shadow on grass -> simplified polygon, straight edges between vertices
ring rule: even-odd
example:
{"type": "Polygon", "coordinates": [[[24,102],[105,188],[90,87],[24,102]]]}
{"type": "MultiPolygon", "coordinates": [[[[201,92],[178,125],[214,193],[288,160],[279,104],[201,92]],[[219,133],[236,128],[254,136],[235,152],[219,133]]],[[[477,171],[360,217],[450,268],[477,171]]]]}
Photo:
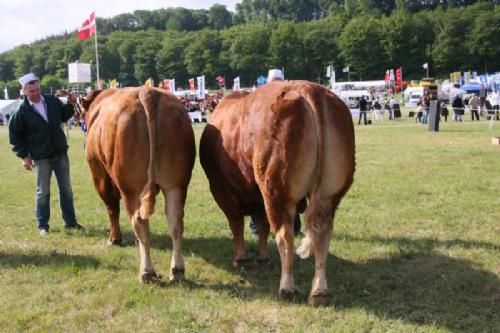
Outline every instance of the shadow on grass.
{"type": "Polygon", "coordinates": [[[79,255],[69,255],[61,252],[53,251],[49,253],[6,253],[0,250],[0,267],[17,268],[25,266],[49,266],[58,267],[73,266],[79,268],[97,268],[102,264],[97,258],[79,255]]]}
{"type": "MultiPolygon", "coordinates": [[[[452,258],[433,251],[435,247],[450,246],[459,246],[465,248],[487,248],[498,252],[498,246],[485,242],[468,241],[459,239],[446,241],[425,238],[417,239],[400,237],[396,238],[388,238],[376,237],[364,239],[340,234],[342,241],[355,242],[370,242],[394,244],[400,247],[400,252],[388,258],[377,258],[362,262],[352,262],[329,254],[327,274],[331,295],[329,304],[338,309],[363,308],[379,317],[405,321],[417,325],[433,325],[446,328],[455,332],[493,331],[500,326],[499,312],[500,304],[500,279],[489,271],[484,270],[465,260],[452,258]]],[[[232,241],[228,238],[188,238],[183,241],[183,255],[192,254],[203,259],[210,264],[238,275],[239,282],[228,284],[217,284],[203,285],[193,281],[182,282],[184,286],[193,289],[205,288],[215,290],[235,298],[248,299],[268,298],[277,299],[280,274],[279,256],[273,242],[271,246],[272,256],[270,263],[258,264],[253,261],[241,268],[233,268],[231,263],[232,253],[232,241]]],[[[292,302],[300,304],[306,303],[307,297],[314,271],[314,259],[302,260],[296,259],[294,267],[294,274],[297,286],[302,293],[292,302]]],[[[166,235],[153,235],[153,244],[157,247],[171,250],[171,243],[166,235]]],[[[250,253],[255,252],[255,241],[248,241],[247,246],[250,253]]],[[[163,284],[168,287],[176,284],[163,284]]],[[[186,267],[189,277],[189,266],[186,267]]]]}
{"type": "MultiPolygon", "coordinates": [[[[493,331],[500,326],[499,312],[500,304],[500,280],[496,275],[465,260],[452,258],[436,252],[436,248],[453,247],[486,249],[490,251],[499,251],[499,246],[491,243],[458,239],[446,240],[397,237],[393,238],[375,237],[362,238],[344,234],[337,234],[333,242],[388,244],[398,246],[399,252],[387,258],[376,258],[362,262],[355,262],[329,255],[327,273],[331,293],[329,304],[337,309],[362,308],[384,319],[400,320],[417,325],[433,325],[446,328],[454,332],[493,331]]],[[[202,284],[192,280],[176,283],[162,281],[157,285],[161,288],[174,288],[179,284],[189,289],[208,289],[240,299],[250,300],[266,298],[277,301],[280,276],[280,261],[274,242],[270,242],[271,256],[270,262],[262,264],[251,262],[239,269],[232,266],[232,242],[231,238],[207,237],[183,239],[183,253],[185,257],[192,255],[203,259],[208,264],[236,275],[236,282],[224,284],[215,282],[202,284]]],[[[294,267],[294,275],[300,294],[292,302],[298,304],[306,303],[314,270],[314,259],[302,260],[296,259],[294,267]]],[[[152,247],[170,252],[172,247],[170,236],[163,234],[151,234],[152,247]]],[[[135,235],[127,230],[123,234],[124,246],[135,246],[135,235]]],[[[67,261],[74,261],[83,266],[98,264],[92,259],[70,257],[67,261]]],[[[246,242],[250,255],[255,253],[256,241],[252,239],[246,242]]],[[[24,261],[34,262],[50,259],[35,257],[24,261]]],[[[0,253],[0,266],[5,265],[6,261],[0,253]]],[[[152,258],[157,262],[166,258],[152,258]]],[[[188,278],[190,268],[186,267],[188,278]]],[[[13,257],[9,262],[17,260],[13,257]]]]}

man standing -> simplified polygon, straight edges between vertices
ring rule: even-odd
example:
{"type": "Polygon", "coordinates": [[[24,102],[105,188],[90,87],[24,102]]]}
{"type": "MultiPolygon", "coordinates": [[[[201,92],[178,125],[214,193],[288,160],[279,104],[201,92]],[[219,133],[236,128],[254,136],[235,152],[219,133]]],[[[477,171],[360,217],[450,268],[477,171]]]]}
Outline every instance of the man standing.
{"type": "Polygon", "coordinates": [[[50,180],[53,171],[55,173],[59,190],[59,197],[65,228],[70,229],[85,229],[76,220],[70,179],[69,160],[67,155],[68,145],[61,124],[67,122],[75,112],[72,103],[76,102],[76,97],[70,93],[68,97],[68,104],[64,105],[56,96],[41,94],[39,82],[34,73],[29,73],[19,79],[24,96],[24,101],[12,116],[9,125],[9,137],[13,152],[22,159],[23,167],[30,172],[34,166],[36,178],[36,217],[39,234],[43,236],[47,235],[49,231],[50,207],[50,180]]]}
{"type": "Polygon", "coordinates": [[[364,124],[367,125],[367,113],[368,105],[367,101],[364,96],[361,96],[361,98],[359,102],[359,108],[360,110],[358,124],[359,126],[361,123],[361,118],[364,117],[364,124]]]}
{"type": "Polygon", "coordinates": [[[471,117],[473,122],[474,120],[474,115],[479,122],[479,115],[478,110],[480,105],[480,101],[478,97],[476,95],[472,95],[469,100],[469,105],[471,112],[471,117]]]}

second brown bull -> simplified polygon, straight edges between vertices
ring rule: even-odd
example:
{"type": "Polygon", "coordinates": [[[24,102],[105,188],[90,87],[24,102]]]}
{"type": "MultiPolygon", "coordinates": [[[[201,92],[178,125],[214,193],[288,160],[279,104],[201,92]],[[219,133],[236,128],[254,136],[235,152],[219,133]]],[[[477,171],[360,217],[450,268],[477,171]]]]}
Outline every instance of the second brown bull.
{"type": "Polygon", "coordinates": [[[281,277],[279,289],[281,295],[288,296],[297,293],[293,276],[294,244],[293,221],[299,207],[307,201],[307,208],[305,212],[305,236],[297,252],[302,258],[315,255],[315,272],[309,297],[309,303],[315,305],[325,302],[328,291],[326,276],[326,263],[333,227],[333,218],[338,205],[352,183],[355,166],[355,140],[351,114],[345,104],[329,91],[319,85],[303,81],[275,81],[260,87],[252,94],[236,92],[223,99],[211,116],[200,143],[200,159],[210,184],[210,189],[216,201],[227,217],[234,239],[234,252],[233,261],[235,265],[248,258],[244,243],[244,216],[251,214],[265,216],[259,222],[259,244],[257,260],[269,258],[267,243],[270,228],[275,234],[281,261],[281,277]]]}

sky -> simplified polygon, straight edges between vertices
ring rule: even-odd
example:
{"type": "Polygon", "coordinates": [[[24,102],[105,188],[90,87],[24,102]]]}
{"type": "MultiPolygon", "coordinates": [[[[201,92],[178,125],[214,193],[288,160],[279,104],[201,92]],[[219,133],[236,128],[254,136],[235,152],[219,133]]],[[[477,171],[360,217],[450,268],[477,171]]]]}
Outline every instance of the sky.
{"type": "Polygon", "coordinates": [[[76,30],[94,10],[97,17],[108,18],[124,13],[130,13],[136,10],[151,10],[170,7],[182,7],[192,9],[208,9],[215,3],[226,5],[227,9],[234,12],[235,6],[240,0],[154,0],[86,0],[82,1],[68,0],[0,0],[0,53],[11,49],[22,44],[27,44],[46,37],[76,30]]]}

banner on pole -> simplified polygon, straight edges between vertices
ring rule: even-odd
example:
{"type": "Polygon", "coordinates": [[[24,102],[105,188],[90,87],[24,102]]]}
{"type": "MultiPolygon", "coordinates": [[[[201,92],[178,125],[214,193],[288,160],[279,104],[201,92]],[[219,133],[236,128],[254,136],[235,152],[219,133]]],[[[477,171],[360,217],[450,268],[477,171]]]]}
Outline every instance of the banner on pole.
{"type": "Polygon", "coordinates": [[[205,77],[204,75],[202,76],[197,77],[198,94],[198,98],[205,98],[205,77]]]}

